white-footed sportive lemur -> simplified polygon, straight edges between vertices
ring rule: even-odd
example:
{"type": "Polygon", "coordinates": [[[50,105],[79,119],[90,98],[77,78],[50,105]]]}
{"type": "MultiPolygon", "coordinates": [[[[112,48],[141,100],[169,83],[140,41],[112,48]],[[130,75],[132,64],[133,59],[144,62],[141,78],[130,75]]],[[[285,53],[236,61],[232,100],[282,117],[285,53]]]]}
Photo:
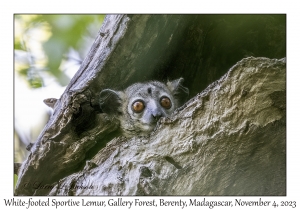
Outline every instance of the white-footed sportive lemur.
{"type": "Polygon", "coordinates": [[[172,114],[174,110],[181,106],[187,99],[189,92],[188,88],[182,86],[183,78],[180,78],[175,80],[167,82],[166,84],[156,81],[152,81],[144,83],[136,83],[121,91],[117,91],[109,89],[105,89],[100,92],[99,103],[103,112],[107,114],[113,119],[119,121],[122,134],[127,137],[140,136],[148,135],[155,127],[159,118],[164,117],[168,117],[172,114]]]}

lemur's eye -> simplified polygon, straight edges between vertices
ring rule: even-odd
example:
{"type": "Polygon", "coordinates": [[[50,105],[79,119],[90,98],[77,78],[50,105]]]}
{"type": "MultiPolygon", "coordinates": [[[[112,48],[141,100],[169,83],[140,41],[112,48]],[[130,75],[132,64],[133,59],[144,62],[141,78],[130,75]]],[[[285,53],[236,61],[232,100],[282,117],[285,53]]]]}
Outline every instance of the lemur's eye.
{"type": "Polygon", "coordinates": [[[143,111],[145,107],[143,102],[141,101],[135,101],[132,105],[132,109],[134,112],[139,113],[143,111]]]}
{"type": "Polygon", "coordinates": [[[170,109],[172,105],[172,104],[169,98],[165,97],[162,97],[160,101],[161,106],[167,109],[170,109]]]}

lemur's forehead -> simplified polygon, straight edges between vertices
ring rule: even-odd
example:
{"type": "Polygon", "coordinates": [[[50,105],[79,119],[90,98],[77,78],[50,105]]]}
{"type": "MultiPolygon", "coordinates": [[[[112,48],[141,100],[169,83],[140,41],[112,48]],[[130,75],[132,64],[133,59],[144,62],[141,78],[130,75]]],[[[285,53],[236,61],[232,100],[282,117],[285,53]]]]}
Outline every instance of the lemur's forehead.
{"type": "Polygon", "coordinates": [[[167,88],[163,83],[157,82],[153,82],[147,84],[137,83],[131,86],[126,89],[126,92],[130,93],[131,97],[156,97],[154,96],[159,97],[162,93],[169,94],[169,92],[167,88]]]}

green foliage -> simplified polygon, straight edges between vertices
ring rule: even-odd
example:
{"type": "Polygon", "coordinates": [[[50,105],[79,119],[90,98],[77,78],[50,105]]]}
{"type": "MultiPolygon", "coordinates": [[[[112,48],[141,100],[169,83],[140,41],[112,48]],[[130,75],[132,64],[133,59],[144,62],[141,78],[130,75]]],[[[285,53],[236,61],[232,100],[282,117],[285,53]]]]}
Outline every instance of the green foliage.
{"type": "Polygon", "coordinates": [[[15,173],[14,175],[14,188],[15,188],[18,178],[18,177],[15,173]]]}
{"type": "Polygon", "coordinates": [[[67,85],[70,80],[62,68],[62,64],[69,59],[68,54],[71,49],[76,51],[80,56],[80,60],[82,60],[90,47],[98,32],[104,19],[104,15],[16,15],[15,17],[16,27],[20,25],[21,31],[19,34],[15,33],[14,49],[20,52],[25,52],[28,61],[24,62],[24,58],[20,60],[16,55],[16,69],[17,73],[26,78],[29,84],[33,88],[37,88],[43,86],[45,76],[49,76],[54,77],[59,84],[63,86],[67,85]],[[34,45],[32,41],[39,41],[41,53],[36,53],[36,42],[34,45]],[[89,42],[86,41],[90,38],[89,42]]]}

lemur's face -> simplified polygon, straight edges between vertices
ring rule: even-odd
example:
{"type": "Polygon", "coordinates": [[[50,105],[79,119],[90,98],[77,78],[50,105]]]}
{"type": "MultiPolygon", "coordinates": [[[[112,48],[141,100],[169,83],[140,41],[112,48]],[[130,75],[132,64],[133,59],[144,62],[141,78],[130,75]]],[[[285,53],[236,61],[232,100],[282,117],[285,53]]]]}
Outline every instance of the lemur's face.
{"type": "Polygon", "coordinates": [[[141,136],[148,135],[155,127],[160,117],[169,117],[173,112],[177,108],[184,102],[188,94],[188,89],[182,86],[183,79],[178,79],[166,84],[156,81],[145,83],[135,83],[123,91],[116,91],[108,89],[103,90],[100,94],[100,105],[102,110],[106,113],[112,116],[113,119],[119,120],[121,130],[124,136],[130,137],[135,136],[141,136]]]}
{"type": "Polygon", "coordinates": [[[170,90],[163,83],[153,82],[152,83],[144,84],[137,83],[129,87],[125,90],[125,93],[128,97],[125,102],[127,105],[123,111],[125,115],[123,123],[121,120],[121,127],[129,132],[135,132],[143,135],[147,134],[152,131],[155,127],[159,118],[164,117],[169,117],[173,112],[177,108],[178,104],[175,100],[170,90]],[[130,121],[130,125],[126,121],[130,121]]]}

